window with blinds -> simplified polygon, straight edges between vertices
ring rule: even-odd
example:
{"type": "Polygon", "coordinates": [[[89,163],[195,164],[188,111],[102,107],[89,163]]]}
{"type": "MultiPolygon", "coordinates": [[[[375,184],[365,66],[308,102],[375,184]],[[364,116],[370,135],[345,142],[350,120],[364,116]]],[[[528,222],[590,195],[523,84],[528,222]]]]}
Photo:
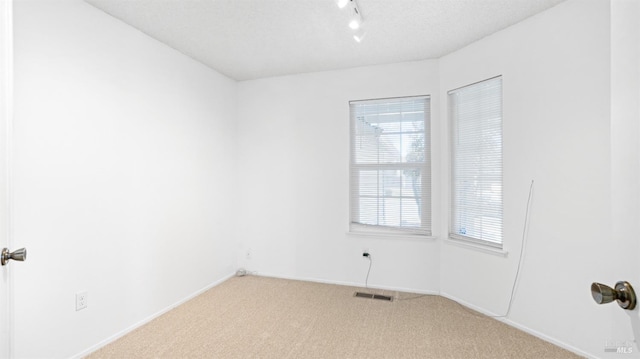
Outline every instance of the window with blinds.
{"type": "Polygon", "coordinates": [[[350,102],[351,142],[350,171],[350,230],[431,235],[431,223],[430,122],[430,100],[428,96],[410,97],[355,101],[350,102]]]}
{"type": "Polygon", "coordinates": [[[502,77],[496,77],[448,92],[449,114],[451,125],[451,151],[452,187],[450,233],[451,238],[467,240],[502,248],[503,234],[502,149],[502,77]]]}

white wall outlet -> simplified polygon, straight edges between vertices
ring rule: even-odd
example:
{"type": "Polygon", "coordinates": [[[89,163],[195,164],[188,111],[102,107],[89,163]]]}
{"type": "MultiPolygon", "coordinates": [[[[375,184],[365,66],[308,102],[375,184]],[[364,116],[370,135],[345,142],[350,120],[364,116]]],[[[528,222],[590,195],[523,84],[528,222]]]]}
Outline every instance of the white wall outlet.
{"type": "Polygon", "coordinates": [[[76,311],[78,311],[87,308],[88,304],[88,293],[87,291],[84,291],[76,293],[76,311]]]}
{"type": "Polygon", "coordinates": [[[245,253],[245,254],[246,259],[250,259],[248,260],[252,259],[252,253],[251,249],[247,249],[245,253]]]}

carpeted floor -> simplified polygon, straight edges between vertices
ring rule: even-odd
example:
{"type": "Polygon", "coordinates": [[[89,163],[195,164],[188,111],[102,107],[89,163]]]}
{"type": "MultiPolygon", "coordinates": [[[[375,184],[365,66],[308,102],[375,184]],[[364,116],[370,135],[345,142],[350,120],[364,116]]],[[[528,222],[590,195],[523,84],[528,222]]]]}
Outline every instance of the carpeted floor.
{"type": "Polygon", "coordinates": [[[440,359],[455,358],[579,358],[572,353],[492,319],[467,309],[452,301],[439,296],[429,296],[376,290],[377,293],[396,297],[393,302],[359,298],[352,296],[359,288],[252,276],[232,278],[90,355],[90,359],[105,358],[436,358],[440,359]]]}

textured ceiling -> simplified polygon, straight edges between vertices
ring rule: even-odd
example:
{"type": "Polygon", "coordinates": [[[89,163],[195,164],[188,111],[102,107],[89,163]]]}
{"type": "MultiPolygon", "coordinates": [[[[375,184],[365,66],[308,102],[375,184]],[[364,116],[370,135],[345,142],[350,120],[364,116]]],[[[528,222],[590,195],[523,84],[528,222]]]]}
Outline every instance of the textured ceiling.
{"type": "Polygon", "coordinates": [[[440,57],[555,5],[565,0],[357,0],[362,14],[367,34],[362,43],[356,43],[352,37],[353,31],[347,27],[348,12],[338,8],[333,0],[86,0],[87,2],[164,43],[236,80],[244,80],[283,75],[427,59],[440,57]]]}

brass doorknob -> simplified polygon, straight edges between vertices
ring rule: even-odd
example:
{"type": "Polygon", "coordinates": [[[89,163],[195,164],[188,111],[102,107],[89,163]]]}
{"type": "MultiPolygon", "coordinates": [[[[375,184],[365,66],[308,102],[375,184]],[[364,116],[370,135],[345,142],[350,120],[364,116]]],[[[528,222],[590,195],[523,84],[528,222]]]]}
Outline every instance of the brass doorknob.
{"type": "Polygon", "coordinates": [[[4,266],[5,265],[7,264],[9,260],[23,261],[27,260],[26,259],[27,252],[25,248],[19,249],[13,252],[10,252],[8,248],[4,248],[1,253],[0,256],[0,264],[4,266]]]}
{"type": "Polygon", "coordinates": [[[604,304],[616,300],[621,308],[631,310],[635,308],[636,302],[636,296],[632,286],[627,281],[618,281],[613,289],[608,286],[603,284],[594,282],[591,286],[591,293],[595,302],[599,304],[604,304]]]}

